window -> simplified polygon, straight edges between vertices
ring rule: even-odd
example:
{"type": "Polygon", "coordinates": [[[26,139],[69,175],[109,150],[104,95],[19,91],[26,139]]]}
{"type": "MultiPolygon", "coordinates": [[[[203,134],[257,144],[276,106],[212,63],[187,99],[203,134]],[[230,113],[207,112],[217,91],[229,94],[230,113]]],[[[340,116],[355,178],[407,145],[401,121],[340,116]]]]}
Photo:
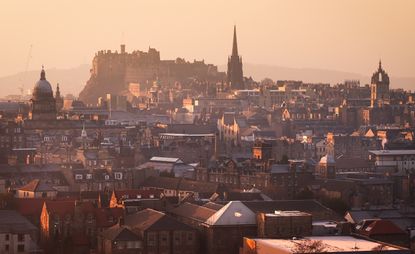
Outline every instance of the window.
{"type": "Polygon", "coordinates": [[[156,238],[154,233],[148,233],[147,245],[150,246],[156,246],[156,238]]]}
{"type": "Polygon", "coordinates": [[[76,180],[82,180],[83,178],[82,174],[76,174],[75,177],[76,180]]]}
{"type": "Polygon", "coordinates": [[[18,241],[20,242],[24,241],[25,237],[25,235],[23,234],[18,234],[18,241]]]}
{"type": "Polygon", "coordinates": [[[25,246],[23,244],[19,244],[17,247],[17,251],[20,252],[24,252],[25,250],[25,246]]]}
{"type": "Polygon", "coordinates": [[[5,234],[5,241],[9,241],[10,237],[10,235],[9,234],[5,234]]]}
{"type": "Polygon", "coordinates": [[[160,235],[160,244],[161,246],[165,246],[168,245],[168,233],[166,232],[161,232],[160,235]]]}
{"type": "Polygon", "coordinates": [[[118,172],[116,172],[115,175],[115,179],[120,180],[122,179],[122,173],[118,172]]]}
{"type": "Polygon", "coordinates": [[[174,245],[178,246],[179,244],[180,246],[181,236],[181,235],[179,231],[175,231],[174,234],[174,245]]]}
{"type": "Polygon", "coordinates": [[[9,250],[9,245],[7,243],[5,246],[5,251],[8,252],[9,250]]]}
{"type": "Polygon", "coordinates": [[[187,243],[188,245],[192,245],[194,240],[194,236],[193,232],[188,232],[187,237],[187,243]]]}

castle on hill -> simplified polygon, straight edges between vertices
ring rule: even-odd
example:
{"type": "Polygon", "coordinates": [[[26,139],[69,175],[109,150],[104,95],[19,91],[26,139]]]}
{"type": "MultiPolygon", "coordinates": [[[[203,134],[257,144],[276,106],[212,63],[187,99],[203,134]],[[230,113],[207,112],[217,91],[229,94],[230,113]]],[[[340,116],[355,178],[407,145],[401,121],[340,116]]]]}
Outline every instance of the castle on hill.
{"type": "Polygon", "coordinates": [[[144,87],[151,85],[154,80],[159,80],[166,84],[171,84],[184,81],[190,78],[211,82],[221,82],[226,79],[225,73],[219,72],[217,66],[210,64],[206,64],[203,60],[190,62],[180,58],[173,60],[161,60],[160,56],[160,52],[153,48],[149,48],[147,52],[137,50],[130,53],[126,52],[125,45],[121,45],[120,51],[102,50],[96,53],[92,63],[91,75],[86,85],[79,95],[80,100],[89,103],[96,103],[98,98],[108,93],[119,94],[127,90],[131,84],[139,84],[139,86],[144,87]]]}

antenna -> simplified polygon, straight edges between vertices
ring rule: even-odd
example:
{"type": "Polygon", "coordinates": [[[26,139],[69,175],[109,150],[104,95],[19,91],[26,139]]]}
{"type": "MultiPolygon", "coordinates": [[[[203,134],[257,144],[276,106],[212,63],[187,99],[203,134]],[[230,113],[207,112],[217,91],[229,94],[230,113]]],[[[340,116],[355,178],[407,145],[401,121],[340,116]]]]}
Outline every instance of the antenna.
{"type": "Polygon", "coordinates": [[[31,44],[29,48],[29,50],[26,61],[23,76],[21,79],[21,86],[19,88],[21,95],[22,100],[24,96],[24,84],[27,74],[29,66],[30,61],[32,57],[32,51],[33,45],[31,44]]]}

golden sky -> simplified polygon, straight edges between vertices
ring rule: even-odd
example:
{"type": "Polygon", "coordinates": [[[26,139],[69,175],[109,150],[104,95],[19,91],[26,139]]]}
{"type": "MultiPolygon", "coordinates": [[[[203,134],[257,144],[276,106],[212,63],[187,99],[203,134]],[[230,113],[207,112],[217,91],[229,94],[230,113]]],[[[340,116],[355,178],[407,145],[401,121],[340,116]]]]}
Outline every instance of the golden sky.
{"type": "Polygon", "coordinates": [[[330,69],[354,72],[370,75],[376,68],[380,57],[388,72],[396,76],[415,76],[415,0],[409,0],[257,0],[253,1],[249,0],[147,0],[66,0],[12,1],[0,0],[0,76],[24,71],[30,45],[33,44],[32,57],[28,69],[39,69],[42,64],[49,68],[67,68],[90,63],[95,52],[101,49],[117,50],[123,41],[127,46],[127,52],[134,49],[145,50],[150,46],[160,50],[162,59],[173,59],[180,56],[189,60],[200,59],[216,64],[225,64],[231,51],[233,25],[237,24],[239,50],[244,62],[292,67],[330,69]]]}

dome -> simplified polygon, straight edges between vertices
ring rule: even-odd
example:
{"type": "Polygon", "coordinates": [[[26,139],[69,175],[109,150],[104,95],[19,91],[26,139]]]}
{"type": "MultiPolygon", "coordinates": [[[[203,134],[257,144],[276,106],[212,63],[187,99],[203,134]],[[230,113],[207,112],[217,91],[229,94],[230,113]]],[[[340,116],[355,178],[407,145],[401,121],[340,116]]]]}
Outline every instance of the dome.
{"type": "Polygon", "coordinates": [[[42,69],[40,77],[40,79],[35,85],[33,93],[33,97],[36,98],[43,97],[48,96],[46,97],[52,96],[53,98],[53,92],[52,87],[45,77],[45,73],[44,69],[42,69]]]}

